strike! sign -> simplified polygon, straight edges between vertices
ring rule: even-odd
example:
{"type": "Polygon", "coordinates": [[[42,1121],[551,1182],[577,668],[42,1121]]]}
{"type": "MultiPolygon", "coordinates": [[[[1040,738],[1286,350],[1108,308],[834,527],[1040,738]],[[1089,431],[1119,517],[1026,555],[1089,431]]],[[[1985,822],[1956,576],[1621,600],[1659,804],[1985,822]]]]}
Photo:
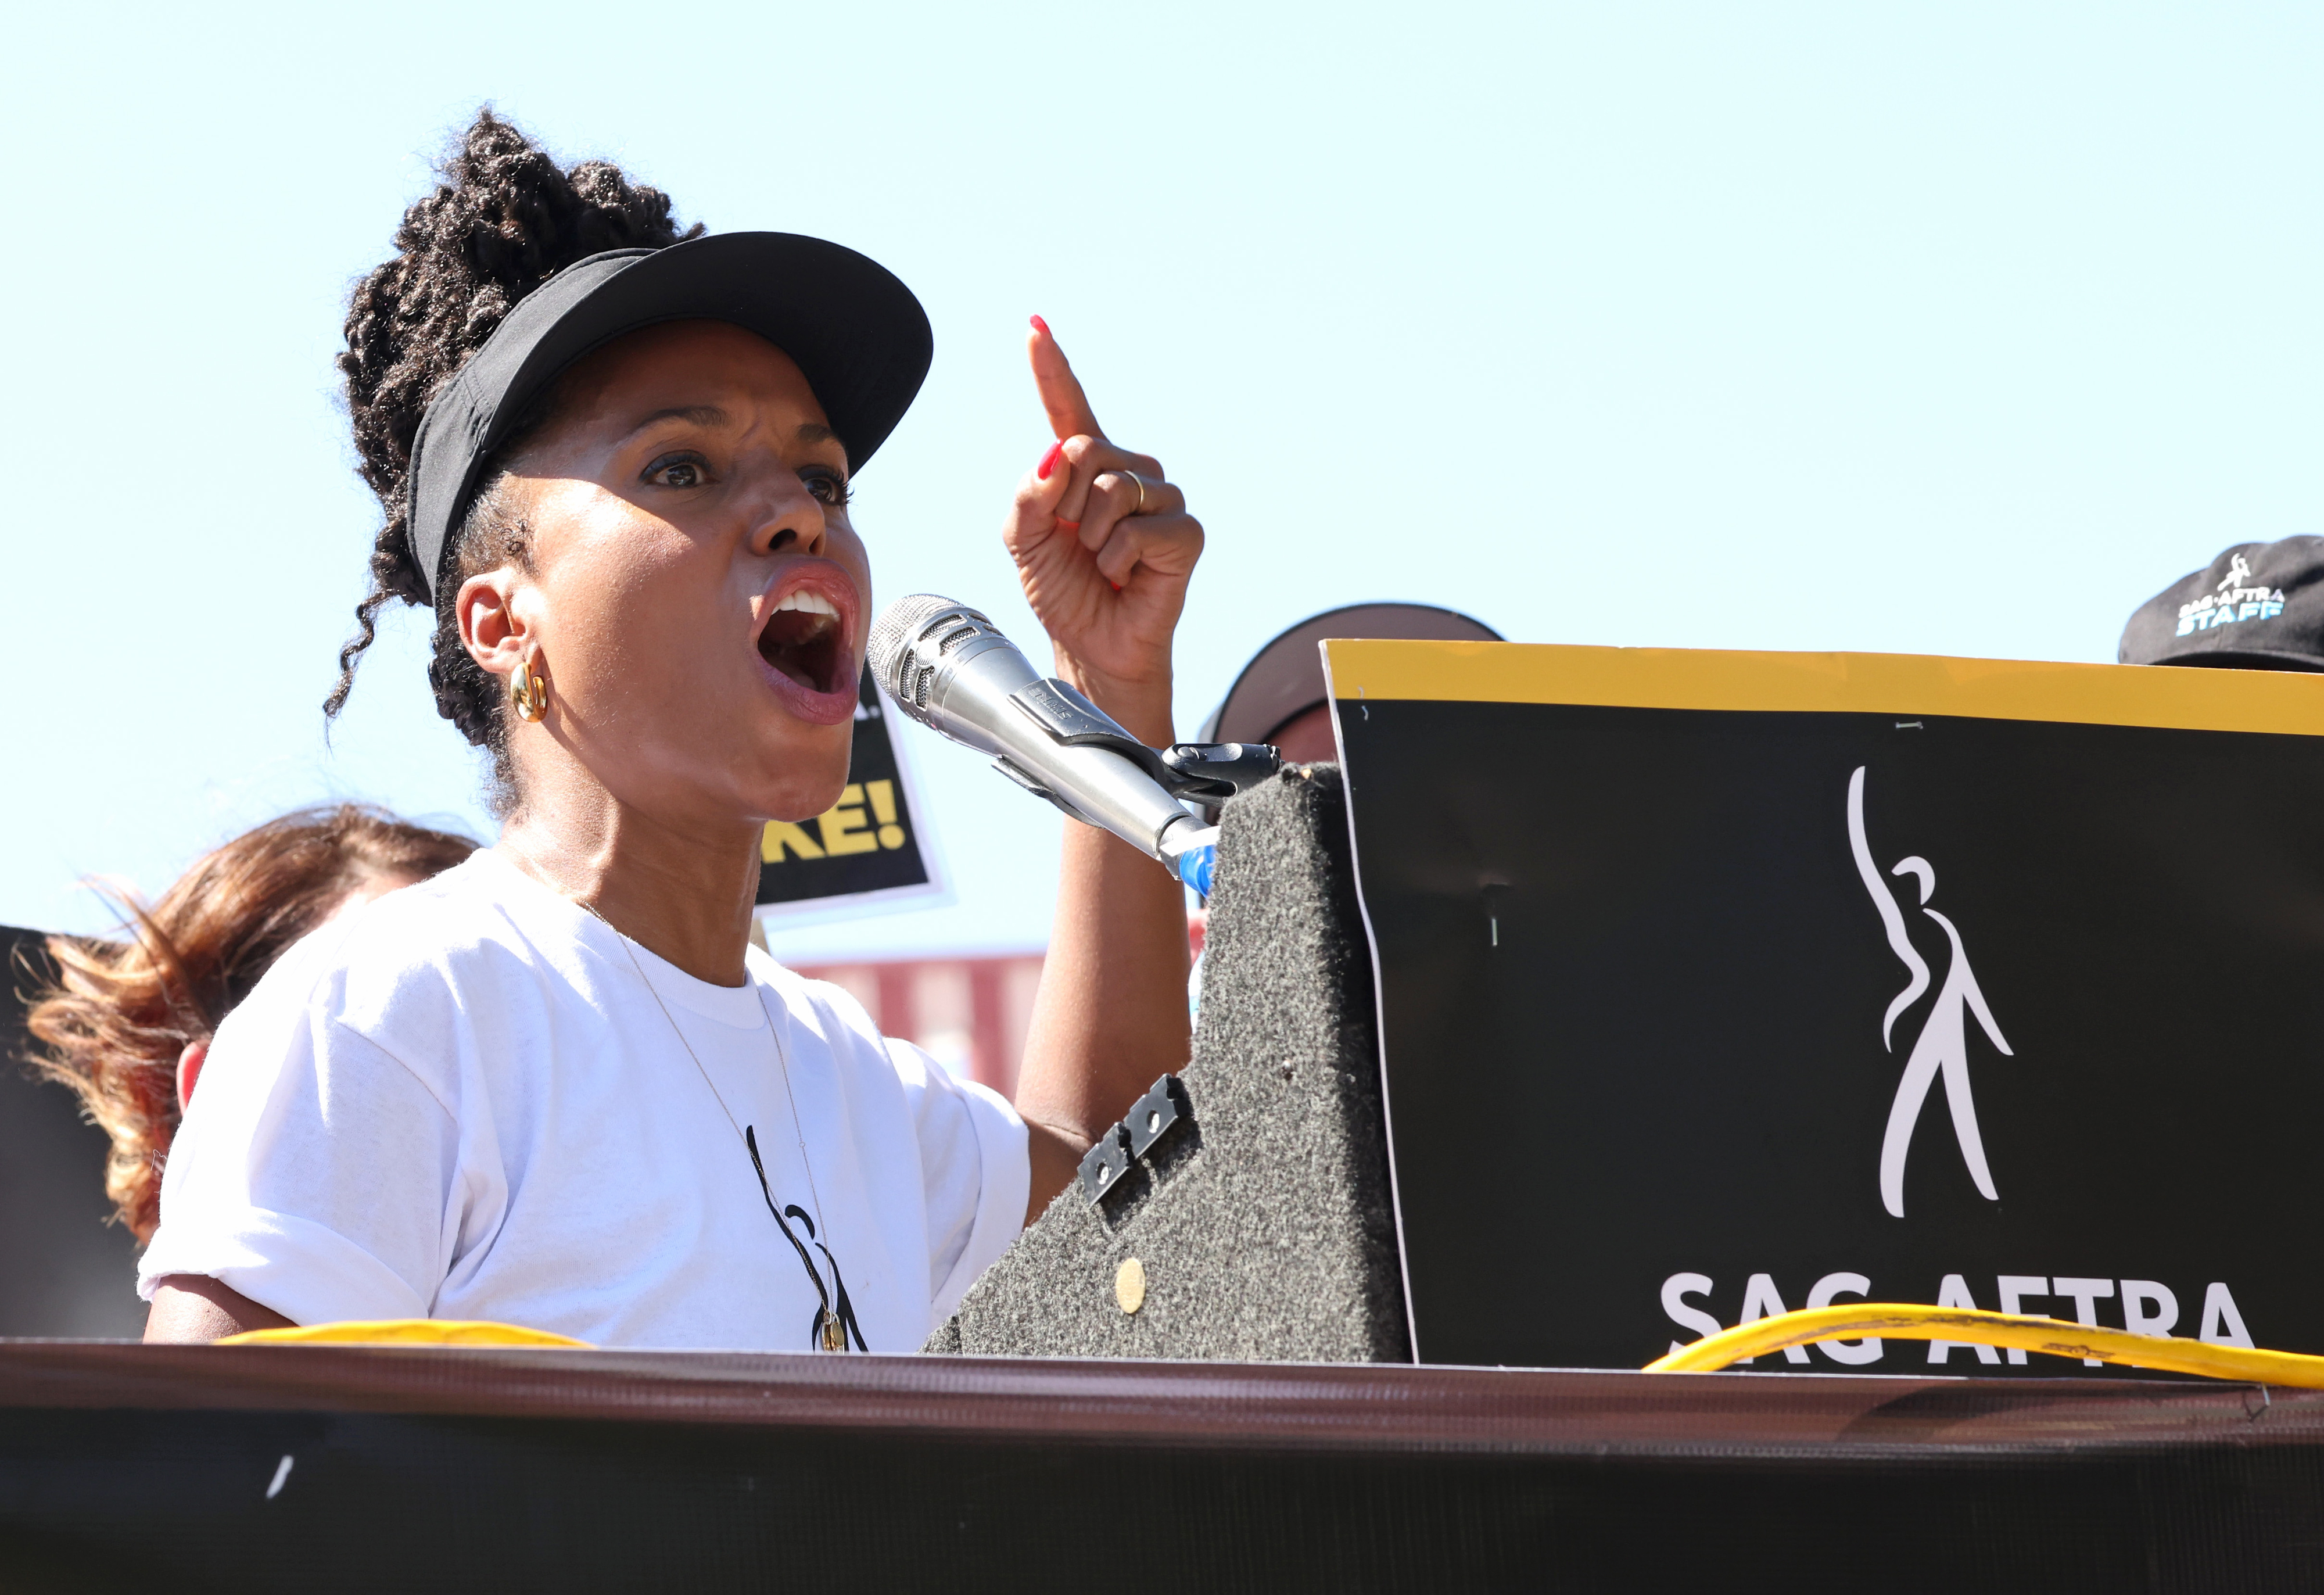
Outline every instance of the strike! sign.
{"type": "MultiPolygon", "coordinates": [[[[1752,654],[1458,643],[1326,643],[1362,902],[1376,954],[1392,1158],[1416,1355],[1425,1362],[1635,1368],[1716,1330],[1792,1309],[1866,1299],[1996,1309],[2235,1344],[2324,1354],[2324,1281],[2297,1238],[2323,1233],[2324,676],[1883,656],[1752,654]]],[[[2080,1362],[1942,1342],[1854,1341],[1762,1356],[1758,1369],[2052,1375],[2085,1372],[2080,1362]]]]}
{"type": "Polygon", "coordinates": [[[802,822],[770,822],[761,838],[761,870],[757,898],[761,918],[936,897],[943,890],[903,767],[889,732],[889,720],[867,668],[860,680],[848,783],[829,812],[802,822]]]}

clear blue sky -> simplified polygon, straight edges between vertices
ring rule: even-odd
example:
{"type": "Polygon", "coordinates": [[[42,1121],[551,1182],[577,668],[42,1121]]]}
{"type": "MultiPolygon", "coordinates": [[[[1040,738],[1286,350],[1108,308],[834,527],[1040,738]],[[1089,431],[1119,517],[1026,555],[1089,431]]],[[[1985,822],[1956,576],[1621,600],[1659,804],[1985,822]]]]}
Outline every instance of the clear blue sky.
{"type": "MultiPolygon", "coordinates": [[[[871,253],[916,287],[936,326],[936,365],[917,409],[861,481],[857,512],[884,595],[925,587],[979,602],[1030,637],[995,530],[1010,486],[1047,443],[1021,359],[1025,315],[1045,313],[1079,364],[1111,432],[1162,457],[1212,533],[1180,640],[1180,725],[1191,731],[1257,641],[1317,608],[1391,595],[1462,606],[1523,641],[2107,659],[2131,607],[2227,543],[2318,530],[2324,14],[2303,6],[1926,5],[1267,7],[517,6],[513,5],[28,11],[12,20],[0,102],[14,182],[0,290],[7,381],[0,386],[0,649],[9,689],[9,772],[0,795],[0,921],[66,927],[100,922],[76,878],[106,871],[156,891],[199,850],[290,805],[346,795],[484,827],[471,758],[428,700],[416,625],[392,625],[327,750],[318,711],[362,580],[376,510],[354,476],[330,369],[346,286],[376,262],[449,132],[488,99],[566,156],[606,155],[671,192],[689,220],[821,233],[871,253]]],[[[1047,937],[1056,823],[970,757],[910,733],[960,892],[956,907],[792,934],[790,954],[1038,945],[1047,937]]]]}

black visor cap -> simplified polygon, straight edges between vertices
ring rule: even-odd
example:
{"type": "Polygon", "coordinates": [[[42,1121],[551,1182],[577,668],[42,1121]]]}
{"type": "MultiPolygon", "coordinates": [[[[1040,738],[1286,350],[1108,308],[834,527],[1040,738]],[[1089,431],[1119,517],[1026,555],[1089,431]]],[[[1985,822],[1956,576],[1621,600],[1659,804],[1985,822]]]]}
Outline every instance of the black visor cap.
{"type": "Polygon", "coordinates": [[[931,327],[918,300],[894,274],[853,250],[805,235],[750,231],[709,235],[661,248],[606,252],[567,266],[524,298],[428,407],[413,446],[408,481],[408,540],[416,564],[438,603],[446,548],[481,486],[484,467],[535,401],[577,360],[626,333],[665,321],[706,319],[737,324],[784,351],[800,368],[848,455],[850,473],[860,470],[901,419],[926,377],[934,352],[931,327]]]}

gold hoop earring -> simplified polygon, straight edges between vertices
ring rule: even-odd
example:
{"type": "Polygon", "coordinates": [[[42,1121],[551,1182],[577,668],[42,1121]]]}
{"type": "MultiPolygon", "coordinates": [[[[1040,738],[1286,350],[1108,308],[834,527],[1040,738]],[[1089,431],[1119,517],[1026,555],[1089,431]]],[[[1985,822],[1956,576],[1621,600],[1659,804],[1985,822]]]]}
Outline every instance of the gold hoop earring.
{"type": "Polygon", "coordinates": [[[546,682],[533,668],[531,662],[526,661],[510,678],[510,696],[512,706],[519,718],[535,724],[544,718],[548,699],[546,682]]]}

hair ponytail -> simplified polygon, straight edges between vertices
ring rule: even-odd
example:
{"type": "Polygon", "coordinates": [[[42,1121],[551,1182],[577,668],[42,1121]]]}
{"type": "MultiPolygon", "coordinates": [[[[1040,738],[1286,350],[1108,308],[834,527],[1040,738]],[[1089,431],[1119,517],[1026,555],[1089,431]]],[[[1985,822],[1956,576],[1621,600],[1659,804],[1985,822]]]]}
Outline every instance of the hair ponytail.
{"type": "MultiPolygon", "coordinates": [[[[566,169],[488,106],[481,110],[440,169],[438,187],[407,210],[393,239],[398,254],[357,283],[345,325],[346,350],[337,357],[362,477],[379,499],[384,517],[370,558],[371,589],[356,608],[357,631],[339,652],[339,678],[323,709],[335,718],[347,700],[359,659],[375,637],[377,614],[392,600],[427,606],[429,586],[413,563],[405,535],[406,481],[412,443],[429,401],[484,344],[515,304],[564,266],[610,249],[666,246],[703,231],[678,229],[667,194],[632,181],[610,162],[588,161],[566,169]]],[[[497,797],[504,807],[510,795],[504,711],[494,684],[466,653],[448,602],[438,606],[429,676],[439,713],[493,755],[497,797]]],[[[446,598],[468,575],[526,555],[529,539],[486,491],[456,534],[446,574],[446,598]]],[[[501,451],[504,460],[522,440],[521,434],[501,451]]]]}

